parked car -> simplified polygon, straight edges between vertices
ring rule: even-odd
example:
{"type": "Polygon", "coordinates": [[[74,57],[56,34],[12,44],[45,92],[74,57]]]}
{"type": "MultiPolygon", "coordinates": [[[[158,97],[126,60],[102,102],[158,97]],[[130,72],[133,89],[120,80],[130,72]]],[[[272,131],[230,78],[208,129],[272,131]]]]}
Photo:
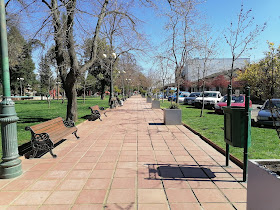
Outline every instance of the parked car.
{"type": "Polygon", "coordinates": [[[180,91],[179,94],[180,95],[184,94],[185,95],[189,95],[191,93],[187,91],[180,91]]]}
{"type": "MultiPolygon", "coordinates": [[[[179,96],[179,103],[184,103],[184,99],[190,95],[190,93],[188,92],[181,92],[179,96]]],[[[173,96],[173,101],[176,101],[177,97],[177,96],[176,94],[174,98],[173,96]]]]}
{"type": "Polygon", "coordinates": [[[261,110],[258,112],[257,121],[257,125],[264,126],[262,125],[275,126],[280,126],[279,116],[280,112],[280,99],[271,99],[271,102],[268,101],[270,100],[266,100],[262,107],[257,107],[261,110]],[[273,115],[275,121],[275,125],[273,122],[272,113],[271,114],[271,109],[274,110],[273,115]]]}
{"type": "MultiPolygon", "coordinates": [[[[204,106],[205,108],[209,108],[213,109],[216,104],[221,101],[222,97],[221,93],[218,91],[204,91],[204,106]]],[[[202,107],[203,95],[203,93],[201,93],[200,96],[195,99],[195,107],[200,108],[202,107]]]]}
{"type": "Polygon", "coordinates": [[[194,100],[198,97],[200,97],[198,96],[202,93],[200,92],[191,92],[189,96],[184,99],[184,104],[193,105],[194,105],[194,100]]]}
{"type": "MultiPolygon", "coordinates": [[[[172,95],[168,96],[168,101],[172,101],[170,100],[176,101],[177,93],[178,92],[173,93],[172,95]],[[175,99],[174,100],[174,98],[175,98],[175,99]]],[[[189,92],[180,91],[179,93],[179,97],[181,94],[189,94],[189,92]]]]}
{"type": "MultiPolygon", "coordinates": [[[[245,95],[241,95],[237,96],[233,95],[232,98],[231,102],[231,106],[244,107],[245,107],[245,95]]],[[[215,105],[215,112],[218,114],[223,114],[223,110],[222,108],[226,106],[227,106],[227,101],[228,97],[227,95],[223,97],[220,102],[215,105]]],[[[252,101],[250,100],[249,106],[252,107],[252,101]]]]}

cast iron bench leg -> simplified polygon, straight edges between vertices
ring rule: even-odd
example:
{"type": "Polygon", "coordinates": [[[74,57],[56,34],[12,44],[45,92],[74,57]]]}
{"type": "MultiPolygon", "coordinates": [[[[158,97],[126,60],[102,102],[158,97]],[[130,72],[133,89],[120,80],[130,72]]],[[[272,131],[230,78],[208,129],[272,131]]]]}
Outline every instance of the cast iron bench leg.
{"type": "Polygon", "coordinates": [[[51,147],[49,151],[53,158],[56,158],[58,156],[52,152],[52,148],[51,147]]]}
{"type": "Polygon", "coordinates": [[[76,131],[73,133],[77,139],[81,138],[78,136],[77,137],[77,132],[76,131]]]}

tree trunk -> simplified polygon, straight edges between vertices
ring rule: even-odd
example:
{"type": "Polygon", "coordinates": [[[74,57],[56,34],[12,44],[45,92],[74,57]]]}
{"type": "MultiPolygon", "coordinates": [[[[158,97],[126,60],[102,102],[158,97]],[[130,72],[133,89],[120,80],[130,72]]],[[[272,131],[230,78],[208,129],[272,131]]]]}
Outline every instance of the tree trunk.
{"type": "Polygon", "coordinates": [[[65,91],[63,91],[62,101],[62,105],[64,103],[65,91]]]}
{"type": "Polygon", "coordinates": [[[67,1],[67,3],[61,0],[65,7],[61,11],[66,12],[66,21],[62,22],[60,8],[62,8],[62,6],[58,4],[58,0],[51,0],[50,4],[46,1],[42,1],[50,10],[51,12],[54,30],[55,51],[56,55],[56,60],[63,88],[65,90],[66,98],[68,99],[67,104],[67,111],[66,120],[70,120],[77,121],[77,101],[76,103],[77,94],[75,88],[76,79],[77,79],[81,72],[85,71],[92,66],[96,58],[97,54],[98,38],[103,20],[105,16],[106,12],[106,8],[110,0],[104,0],[101,11],[98,17],[93,40],[93,45],[91,55],[91,59],[87,63],[80,67],[77,56],[75,50],[75,44],[73,32],[74,21],[75,19],[76,0],[67,1]],[[70,62],[67,64],[67,57],[69,57],[70,62]],[[70,67],[71,71],[68,71],[68,67],[70,67]],[[67,49],[65,51],[65,44],[67,49]]]}
{"type": "Polygon", "coordinates": [[[104,100],[105,90],[105,80],[101,80],[101,100],[104,100]]]}
{"type": "MultiPolygon", "coordinates": [[[[233,55],[232,60],[232,61],[230,73],[230,83],[231,87],[233,87],[233,83],[232,85],[233,81],[232,83],[233,76],[234,66],[235,58],[233,55]]],[[[232,94],[232,89],[231,90],[231,96],[232,94]]]]}
{"type": "Polygon", "coordinates": [[[179,90],[180,92],[179,88],[180,86],[178,81],[177,83],[177,90],[176,99],[176,103],[179,104],[179,90]]]}
{"type": "Polygon", "coordinates": [[[76,121],[77,119],[77,95],[75,87],[75,85],[73,85],[72,88],[66,88],[65,90],[66,96],[68,100],[67,101],[67,111],[66,120],[71,120],[76,121]]]}
{"type": "Polygon", "coordinates": [[[83,98],[83,103],[85,104],[86,90],[84,89],[86,89],[84,84],[83,98]]]}
{"type": "Polygon", "coordinates": [[[202,106],[201,110],[200,117],[203,117],[204,105],[204,99],[205,85],[205,80],[203,80],[203,84],[202,93],[203,94],[202,99],[202,106]]]}

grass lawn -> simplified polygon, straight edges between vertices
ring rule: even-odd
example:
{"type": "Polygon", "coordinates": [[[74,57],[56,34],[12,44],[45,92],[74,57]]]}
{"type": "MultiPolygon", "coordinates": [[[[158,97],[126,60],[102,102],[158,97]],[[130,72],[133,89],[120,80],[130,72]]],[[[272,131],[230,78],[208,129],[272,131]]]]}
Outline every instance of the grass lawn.
{"type": "MultiPolygon", "coordinates": [[[[179,105],[182,110],[182,121],[186,124],[224,149],[225,149],[224,134],[224,129],[223,131],[224,123],[224,116],[215,114],[213,110],[209,110],[205,109],[204,112],[203,117],[199,117],[200,115],[200,109],[194,108],[193,106],[185,105],[179,105]]],[[[275,130],[269,128],[265,128],[251,127],[251,146],[249,149],[249,159],[263,159],[280,158],[280,141],[275,130]]],[[[241,160],[243,160],[243,149],[230,146],[230,153],[241,160]]],[[[163,104],[162,102],[160,107],[165,108],[169,107],[170,102],[166,101],[163,104]]]]}
{"type": "MultiPolygon", "coordinates": [[[[31,137],[30,131],[25,131],[25,126],[31,126],[47,120],[53,119],[57,117],[62,117],[64,120],[66,116],[66,109],[67,103],[66,99],[62,105],[61,100],[52,100],[50,104],[50,108],[49,109],[47,101],[35,100],[24,100],[20,101],[15,101],[15,106],[17,114],[19,120],[17,124],[18,136],[18,144],[21,145],[29,141],[31,137]]],[[[90,115],[91,111],[88,107],[95,105],[104,106],[102,107],[108,108],[108,97],[103,100],[100,99],[100,97],[96,98],[91,97],[86,99],[84,105],[82,97],[77,99],[78,106],[78,120],[76,123],[76,125],[86,120],[86,119],[81,118],[87,115],[90,115]]],[[[2,151],[2,146],[1,149],[2,151]]]]}

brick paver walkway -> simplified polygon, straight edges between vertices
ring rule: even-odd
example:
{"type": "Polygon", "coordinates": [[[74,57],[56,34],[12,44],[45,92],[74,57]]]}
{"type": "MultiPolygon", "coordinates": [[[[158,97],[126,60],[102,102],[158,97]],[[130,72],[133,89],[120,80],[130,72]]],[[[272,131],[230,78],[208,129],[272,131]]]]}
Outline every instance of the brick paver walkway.
{"type": "Polygon", "coordinates": [[[151,110],[151,104],[147,104],[145,100],[139,97],[133,97],[126,101],[124,106],[110,111],[107,118],[103,116],[103,121],[85,122],[78,126],[78,134],[81,138],[77,141],[73,135],[53,150],[58,156],[55,160],[48,154],[39,159],[22,159],[24,174],[17,178],[10,180],[0,180],[0,209],[6,209],[118,209],[161,210],[170,209],[174,210],[191,209],[246,209],[246,184],[238,181],[242,179],[242,170],[232,163],[230,168],[223,167],[226,158],[183,126],[163,126],[163,110],[151,110]]]}

